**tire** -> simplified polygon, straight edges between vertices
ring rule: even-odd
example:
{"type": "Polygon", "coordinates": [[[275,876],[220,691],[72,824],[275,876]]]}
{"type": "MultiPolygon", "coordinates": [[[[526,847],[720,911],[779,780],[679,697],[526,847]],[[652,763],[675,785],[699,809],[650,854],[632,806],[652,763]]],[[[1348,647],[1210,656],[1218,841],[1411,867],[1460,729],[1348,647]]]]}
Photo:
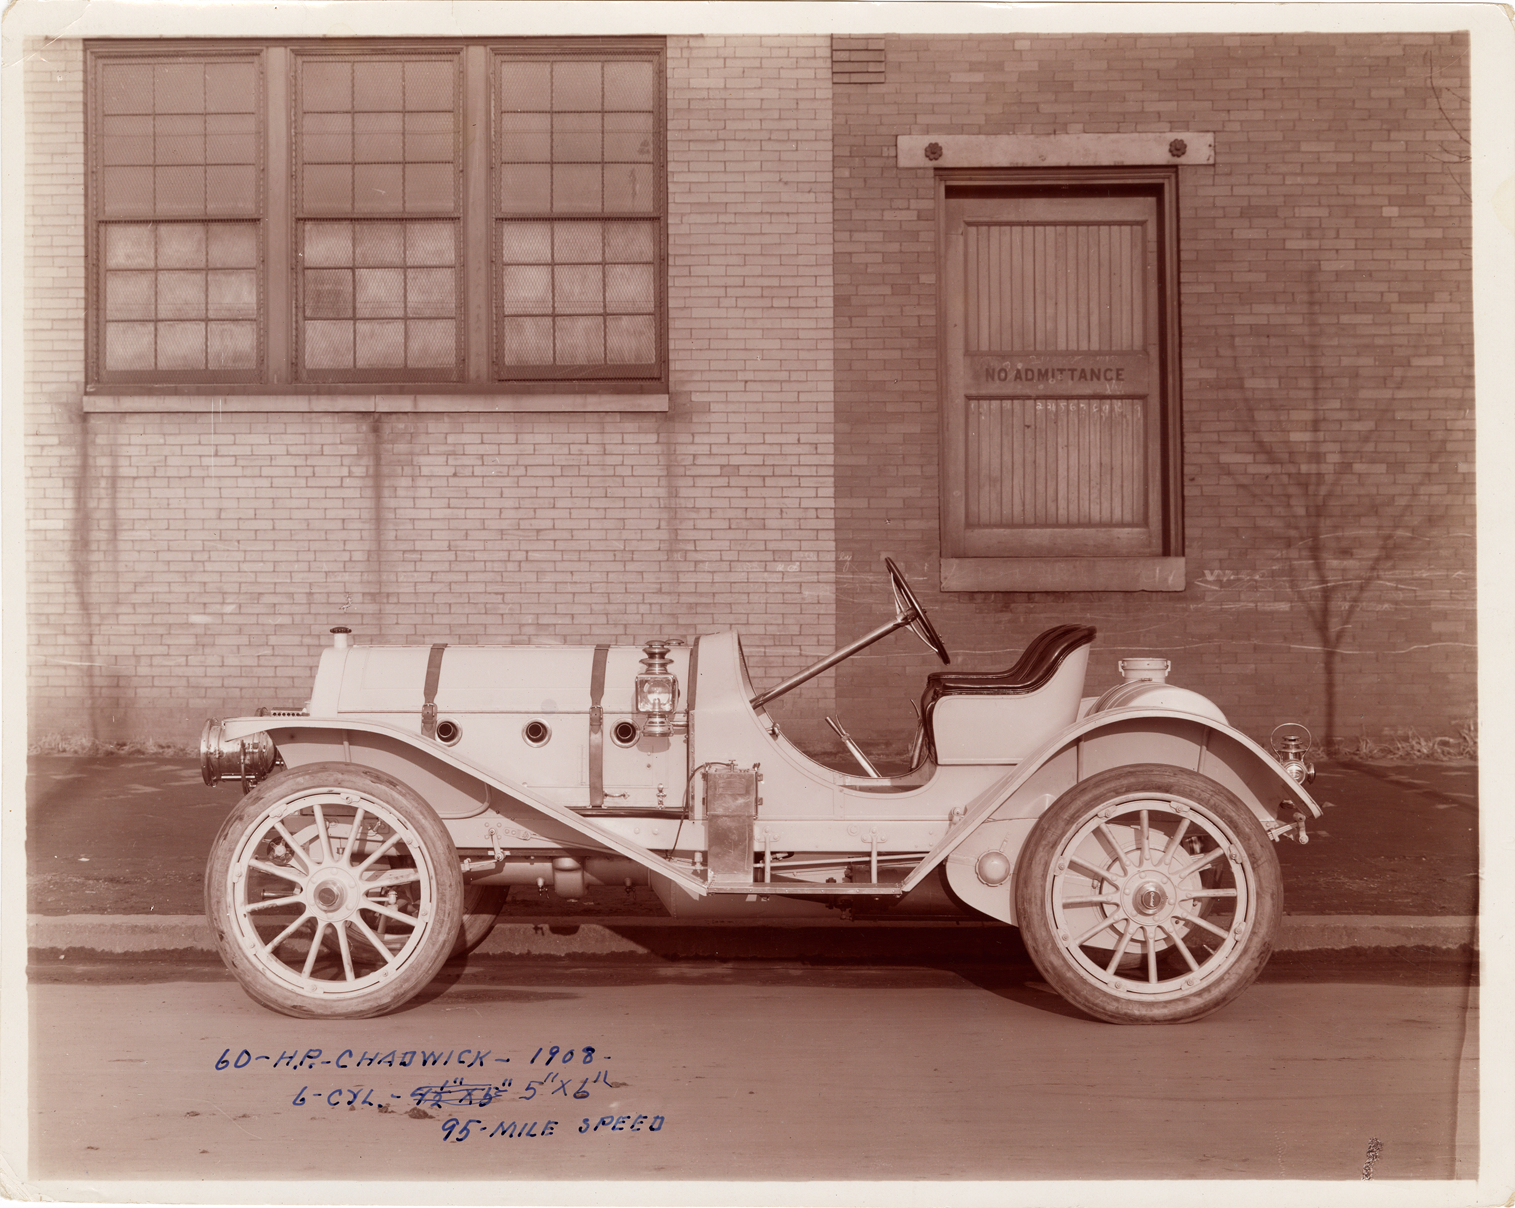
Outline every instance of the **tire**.
{"type": "Polygon", "coordinates": [[[299,767],[269,779],[244,798],[223,825],[215,841],[206,875],[206,913],[223,960],[252,999],[277,1012],[301,1018],[364,1019],[393,1011],[429,984],[448,957],[462,927],[464,894],[459,862],[451,838],[435,812],[414,792],[393,776],[348,763],[322,763],[299,767]]]}
{"type": "Polygon", "coordinates": [[[462,917],[460,928],[449,955],[449,959],[455,959],[472,951],[489,935],[507,899],[508,886],[469,884],[463,890],[462,917]]]}
{"type": "Polygon", "coordinates": [[[1045,980],[1070,1002],[1096,1018],[1115,1023],[1173,1023],[1200,1019],[1232,1001],[1254,981],[1269,958],[1282,910],[1282,879],[1273,846],[1252,812],[1232,792],[1198,773],[1165,765],[1131,765],[1097,774],[1069,789],[1037,820],[1017,863],[1014,901],[1023,942],[1045,980]]]}

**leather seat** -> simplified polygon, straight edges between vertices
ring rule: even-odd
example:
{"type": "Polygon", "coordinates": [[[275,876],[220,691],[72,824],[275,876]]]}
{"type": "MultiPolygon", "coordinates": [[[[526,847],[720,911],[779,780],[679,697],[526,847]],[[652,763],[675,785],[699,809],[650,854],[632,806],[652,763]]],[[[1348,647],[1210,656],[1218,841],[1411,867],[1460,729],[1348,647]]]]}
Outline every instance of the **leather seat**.
{"type": "Polygon", "coordinates": [[[1063,625],[1046,630],[1031,641],[1013,666],[1001,672],[940,672],[929,675],[922,701],[922,715],[926,716],[935,701],[946,695],[976,694],[987,695],[1031,693],[1046,685],[1071,653],[1094,640],[1097,631],[1091,626],[1063,625]]]}

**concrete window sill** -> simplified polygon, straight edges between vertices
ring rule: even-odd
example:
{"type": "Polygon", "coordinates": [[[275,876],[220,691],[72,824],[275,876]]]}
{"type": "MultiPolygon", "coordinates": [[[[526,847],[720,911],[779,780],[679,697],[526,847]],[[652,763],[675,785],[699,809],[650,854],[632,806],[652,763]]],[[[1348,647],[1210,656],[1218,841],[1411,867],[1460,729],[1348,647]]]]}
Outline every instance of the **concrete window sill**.
{"type": "Polygon", "coordinates": [[[941,590],[950,592],[1005,591],[1034,592],[1061,591],[1183,591],[1185,586],[1184,557],[1090,557],[1086,558],[1000,558],[942,559],[941,590]]]}
{"type": "Polygon", "coordinates": [[[83,409],[86,413],[126,414],[149,413],[254,413],[433,413],[585,413],[608,412],[652,413],[669,411],[669,394],[582,393],[570,394],[491,393],[487,394],[208,394],[189,395],[84,394],[83,409]]]}

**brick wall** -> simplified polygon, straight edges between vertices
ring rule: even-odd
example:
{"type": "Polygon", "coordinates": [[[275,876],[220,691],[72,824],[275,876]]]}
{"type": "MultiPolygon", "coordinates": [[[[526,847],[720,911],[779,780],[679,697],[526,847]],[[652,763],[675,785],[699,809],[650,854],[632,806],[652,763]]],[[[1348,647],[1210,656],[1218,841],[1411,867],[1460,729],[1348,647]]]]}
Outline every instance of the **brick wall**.
{"type": "MultiPolygon", "coordinates": [[[[912,576],[947,643],[967,669],[1004,667],[1044,625],[1081,620],[1101,629],[1088,683],[1094,692],[1114,683],[1119,656],[1169,654],[1176,680],[1215,696],[1235,722],[1261,735],[1286,716],[1324,731],[1328,693],[1343,736],[1405,726],[1442,734],[1475,711],[1471,330],[1465,37],[1456,34],[1189,36],[887,37],[885,82],[835,87],[839,627],[845,634],[877,622],[885,606],[879,555],[892,552],[912,576]],[[1214,131],[1216,164],[1180,169],[1180,214],[1187,587],[1183,593],[939,593],[935,216],[930,173],[896,167],[897,134],[1113,133],[1172,130],[1214,131]]],[[[844,669],[838,700],[853,730],[901,739],[930,658],[918,644],[897,636],[844,669]]]]}
{"type": "MultiPolygon", "coordinates": [[[[890,614],[880,555],[901,561],[964,667],[1003,666],[1041,626],[1075,618],[1101,627],[1091,691],[1112,683],[1117,656],[1163,652],[1175,658],[1175,677],[1212,694],[1254,733],[1291,713],[1320,728],[1330,683],[1343,732],[1409,725],[1439,733],[1473,712],[1472,447],[1465,43],[1457,35],[868,37],[836,49],[828,38],[670,38],[668,55],[671,407],[668,415],[83,415],[83,83],[79,43],[33,44],[27,62],[27,423],[32,732],[190,738],[203,716],[304,699],[321,634],[344,622],[369,641],[628,641],[736,627],[745,634],[755,680],[770,684],[890,614]],[[1117,132],[1176,129],[1215,131],[1216,164],[1181,170],[1186,591],[1179,593],[939,593],[935,217],[930,174],[896,167],[898,133],[1117,132]]],[[[903,736],[929,657],[899,634],[780,703],[799,736],[839,697],[844,721],[863,736],[903,736]]]]}
{"type": "MultiPolygon", "coordinates": [[[[324,631],[342,622],[366,642],[629,642],[736,627],[744,633],[755,680],[772,683],[829,650],[832,631],[830,53],[826,39],[674,39],[668,49],[671,409],[667,415],[82,415],[84,303],[81,46],[58,42],[28,62],[28,400],[33,734],[192,739],[205,717],[304,701],[324,631]]],[[[785,705],[800,727],[824,706],[830,689],[820,685],[785,705]]]]}

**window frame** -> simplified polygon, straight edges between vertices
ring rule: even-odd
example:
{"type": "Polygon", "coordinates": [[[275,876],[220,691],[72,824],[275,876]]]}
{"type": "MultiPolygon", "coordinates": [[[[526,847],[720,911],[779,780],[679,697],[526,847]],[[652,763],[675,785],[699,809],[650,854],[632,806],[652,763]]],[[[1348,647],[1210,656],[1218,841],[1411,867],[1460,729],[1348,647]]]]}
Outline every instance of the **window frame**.
{"type": "Polygon", "coordinates": [[[372,38],[339,44],[317,39],[87,40],[84,107],[86,289],[85,408],[90,411],[191,411],[208,404],[224,410],[528,411],[667,411],[669,402],[666,38],[645,36],[621,38],[372,38]],[[457,223],[459,371],[449,378],[432,372],[309,373],[300,367],[301,278],[299,236],[307,216],[300,213],[298,68],[303,57],[359,58],[372,55],[458,56],[456,216],[437,216],[457,223]],[[655,224],[655,364],[632,374],[610,367],[567,366],[549,375],[512,374],[499,366],[501,272],[497,240],[498,114],[495,67],[499,57],[527,54],[561,58],[637,57],[653,61],[655,77],[655,205],[646,217],[655,224]],[[195,60],[230,55],[251,58],[258,71],[258,367],[232,374],[206,371],[104,370],[105,287],[100,172],[104,159],[99,110],[104,65],[125,60],[195,60]],[[485,141],[469,137],[479,128],[489,132],[485,141]]]}
{"type": "Polygon", "coordinates": [[[937,224],[939,446],[941,587],[943,591],[1182,591],[1185,585],[1183,544],[1182,429],[1178,203],[1177,167],[1092,167],[1088,168],[938,169],[934,172],[937,224]],[[973,556],[961,550],[949,523],[952,491],[961,489],[963,473],[953,435],[956,429],[949,386],[948,298],[949,192],[961,189],[993,191],[1004,197],[1097,196],[1104,188],[1143,192],[1156,199],[1158,331],[1156,453],[1159,477],[1161,551],[1156,554],[1086,553],[1050,556],[973,556]]]}
{"type": "MultiPolygon", "coordinates": [[[[655,136],[652,164],[655,197],[649,214],[602,210],[563,218],[549,212],[505,211],[501,196],[502,160],[500,131],[496,130],[490,141],[490,229],[492,314],[490,344],[492,373],[498,381],[530,382],[534,385],[614,379],[666,383],[668,374],[668,233],[666,63],[666,48],[662,40],[630,39],[579,43],[582,58],[654,59],[653,129],[655,136]],[[514,376],[502,364],[504,309],[500,284],[504,266],[501,231],[506,221],[576,221],[650,221],[654,231],[654,313],[656,361],[637,371],[619,373],[610,365],[586,373],[584,366],[544,367],[514,376]]],[[[489,87],[491,121],[499,116],[500,65],[509,60],[562,59],[564,42],[558,39],[524,39],[493,43],[490,48],[489,87]]]]}
{"type": "Polygon", "coordinates": [[[117,390],[142,386],[232,389],[263,383],[268,354],[267,289],[267,147],[268,85],[262,49],[216,40],[204,40],[189,54],[174,54],[159,43],[129,45],[102,56],[91,46],[87,59],[84,109],[86,315],[86,379],[117,390]],[[248,61],[252,66],[257,80],[255,159],[258,204],[252,216],[168,215],[158,212],[115,216],[106,214],[104,176],[105,90],[102,78],[105,64],[155,65],[172,62],[248,61]],[[255,223],[257,300],[255,366],[250,369],[209,370],[106,370],[107,279],[106,228],[112,226],[142,225],[157,229],[168,225],[211,224],[255,223]]]}

